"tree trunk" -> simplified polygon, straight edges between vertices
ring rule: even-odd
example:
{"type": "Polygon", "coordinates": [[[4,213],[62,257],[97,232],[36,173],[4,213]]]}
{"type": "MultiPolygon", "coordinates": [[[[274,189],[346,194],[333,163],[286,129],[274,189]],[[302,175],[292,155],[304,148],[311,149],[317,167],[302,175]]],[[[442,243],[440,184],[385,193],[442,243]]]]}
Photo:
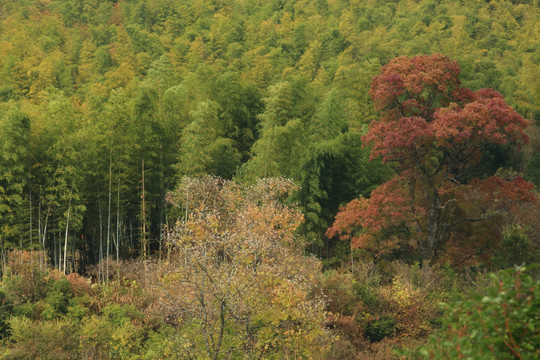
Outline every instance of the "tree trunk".
{"type": "Polygon", "coordinates": [[[170,256],[171,248],[169,238],[169,221],[167,213],[165,212],[166,230],[166,235],[167,253],[167,263],[171,262],[170,261],[170,256]]]}
{"type": "Polygon", "coordinates": [[[99,227],[99,242],[98,265],[98,281],[103,282],[104,278],[103,267],[103,223],[102,219],[101,200],[99,184],[98,182],[98,205],[99,227]]]}
{"type": "Polygon", "coordinates": [[[143,284],[146,285],[147,271],[147,246],[146,223],[146,216],[145,193],[145,179],[144,158],[142,161],[142,220],[141,218],[142,225],[142,239],[141,244],[142,242],[143,259],[144,275],[143,284]]]}
{"type": "Polygon", "coordinates": [[[214,360],[216,360],[219,358],[219,354],[221,349],[222,342],[224,334],[225,324],[226,306],[223,300],[220,303],[220,325],[218,341],[216,345],[215,344],[214,355],[214,360]]]}
{"type": "Polygon", "coordinates": [[[0,241],[1,259],[1,265],[2,263],[0,274],[0,281],[2,280],[5,268],[6,268],[6,258],[4,246],[3,236],[0,233],[0,241]]]}
{"type": "Polygon", "coordinates": [[[111,212],[111,203],[112,181],[112,149],[111,149],[109,165],[109,175],[108,208],[108,214],[107,233],[107,237],[106,260],[106,280],[108,283],[109,277],[109,266],[110,244],[110,234],[111,212]]]}
{"type": "Polygon", "coordinates": [[[51,209],[50,204],[47,210],[47,211],[42,237],[40,237],[42,242],[42,251],[43,265],[46,266],[47,260],[46,262],[45,256],[46,246],[45,248],[46,242],[46,238],[48,221],[50,210],[51,209]]]}
{"type": "Polygon", "coordinates": [[[58,241],[58,255],[57,266],[59,273],[62,269],[61,270],[62,261],[62,242],[61,238],[62,238],[60,226],[60,222],[58,219],[57,243],[58,241]]]}
{"type": "Polygon", "coordinates": [[[142,161],[142,197],[141,195],[142,203],[142,208],[141,210],[142,214],[141,218],[142,228],[142,237],[141,241],[142,245],[143,260],[146,260],[147,256],[147,245],[146,222],[146,214],[145,191],[145,179],[144,158],[142,161]]]}
{"type": "Polygon", "coordinates": [[[29,234],[30,248],[32,252],[33,250],[33,232],[32,205],[32,197],[31,184],[29,184],[29,224],[30,230],[29,234]]]}
{"type": "Polygon", "coordinates": [[[120,176],[118,176],[117,195],[117,210],[116,231],[116,259],[117,265],[119,262],[119,258],[120,240],[120,236],[119,232],[120,228],[120,202],[119,198],[120,192],[120,176]]]}
{"type": "Polygon", "coordinates": [[[56,236],[56,232],[54,228],[54,217],[53,219],[53,229],[50,231],[52,231],[53,241],[53,250],[51,256],[52,254],[52,263],[51,265],[56,268],[57,264],[57,259],[58,261],[57,254],[57,249],[56,236]]]}
{"type": "MultiPolygon", "coordinates": [[[[42,231],[41,224],[41,206],[42,202],[41,197],[41,191],[40,193],[38,205],[38,244],[42,243],[41,242],[41,235],[42,231]]],[[[43,270],[43,248],[41,248],[40,255],[40,270],[43,270]]]]}
{"type": "Polygon", "coordinates": [[[433,192],[433,198],[428,223],[427,235],[428,237],[426,246],[424,250],[424,260],[431,260],[436,245],[439,239],[438,237],[440,230],[441,204],[438,192],[435,189],[433,192]]]}
{"type": "Polygon", "coordinates": [[[69,204],[68,207],[65,235],[64,248],[63,271],[64,274],[66,274],[66,263],[67,259],[68,239],[69,229],[70,213],[71,207],[72,193],[72,189],[70,192],[69,204]]]}

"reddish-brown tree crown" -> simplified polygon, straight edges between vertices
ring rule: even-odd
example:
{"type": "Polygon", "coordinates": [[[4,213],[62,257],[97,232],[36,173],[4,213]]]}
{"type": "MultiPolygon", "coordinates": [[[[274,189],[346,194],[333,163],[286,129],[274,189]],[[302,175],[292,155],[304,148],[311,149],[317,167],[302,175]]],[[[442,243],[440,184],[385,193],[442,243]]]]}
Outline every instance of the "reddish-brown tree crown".
{"type": "Polygon", "coordinates": [[[495,202],[507,199],[518,201],[534,201],[531,185],[519,177],[507,181],[487,173],[488,180],[475,179],[471,174],[483,158],[483,149],[489,144],[510,145],[518,148],[529,141],[525,132],[528,122],[505,102],[501,94],[491,89],[484,89],[474,92],[462,87],[459,78],[460,69],[457,63],[440,54],[410,57],[400,56],[381,68],[380,75],[373,78],[370,94],[376,108],[381,113],[380,120],[373,122],[362,141],[373,148],[371,157],[382,157],[383,161],[394,164],[398,176],[373,191],[370,199],[356,199],[341,209],[327,235],[350,239],[353,247],[377,247],[377,251],[405,246],[419,250],[424,258],[431,258],[446,238],[461,224],[479,222],[494,218],[495,202]]]}

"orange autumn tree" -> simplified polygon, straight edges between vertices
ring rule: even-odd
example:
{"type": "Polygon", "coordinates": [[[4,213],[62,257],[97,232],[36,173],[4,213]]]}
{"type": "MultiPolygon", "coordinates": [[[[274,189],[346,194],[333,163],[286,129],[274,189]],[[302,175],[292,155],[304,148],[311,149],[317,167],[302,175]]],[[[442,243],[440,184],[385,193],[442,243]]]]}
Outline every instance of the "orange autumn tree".
{"type": "Polygon", "coordinates": [[[313,257],[304,256],[302,242],[295,232],[303,218],[299,209],[286,201],[295,187],[292,181],[284,179],[260,179],[255,185],[243,186],[217,177],[208,176],[200,178],[184,177],[176,191],[169,194],[168,199],[171,205],[187,212],[167,235],[172,248],[169,264],[162,266],[158,288],[162,291],[160,305],[167,317],[187,331],[185,352],[178,353],[179,358],[215,359],[244,358],[311,359],[324,352],[330,338],[324,327],[325,316],[323,299],[315,293],[317,275],[321,269],[320,261],[313,257]]]}
{"type": "MultiPolygon", "coordinates": [[[[460,69],[457,63],[440,54],[409,57],[398,57],[382,68],[380,74],[373,79],[370,93],[376,108],[380,113],[380,120],[373,122],[362,141],[372,146],[371,158],[380,157],[396,171],[395,177],[374,190],[369,199],[355,199],[341,209],[327,235],[350,240],[352,247],[370,250],[377,256],[409,254],[427,260],[432,260],[449,239],[459,242],[473,233],[475,227],[500,224],[502,216],[512,210],[520,202],[535,201],[532,184],[517,175],[511,178],[500,176],[483,168],[488,150],[494,147],[517,150],[529,141],[524,132],[528,122],[506,103],[500,93],[490,89],[482,89],[474,92],[461,86],[459,78],[460,69]]],[[[478,249],[487,244],[476,244],[478,249]]]]}

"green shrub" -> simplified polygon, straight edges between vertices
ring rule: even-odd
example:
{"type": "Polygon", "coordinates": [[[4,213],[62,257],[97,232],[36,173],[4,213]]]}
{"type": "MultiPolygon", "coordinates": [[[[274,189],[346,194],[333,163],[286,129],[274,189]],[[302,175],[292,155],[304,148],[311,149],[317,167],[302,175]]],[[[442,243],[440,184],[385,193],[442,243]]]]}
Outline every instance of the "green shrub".
{"type": "Polygon", "coordinates": [[[540,291],[540,281],[533,278],[532,273],[538,267],[517,267],[503,271],[498,274],[492,274],[493,284],[487,288],[483,295],[472,296],[469,300],[456,302],[450,305],[445,305],[442,330],[439,334],[432,335],[428,344],[419,350],[421,355],[430,359],[538,359],[540,355],[540,291]]]}
{"type": "Polygon", "coordinates": [[[14,344],[10,347],[5,349],[3,354],[0,350],[0,358],[7,360],[10,359],[35,359],[50,360],[73,359],[77,358],[78,333],[73,325],[65,321],[58,321],[36,322],[24,317],[14,317],[9,320],[11,335],[8,340],[14,344]]]}
{"type": "Polygon", "coordinates": [[[29,276],[17,275],[11,274],[8,268],[7,274],[5,274],[0,285],[0,289],[5,295],[6,301],[13,303],[26,302],[27,300],[34,302],[46,295],[46,283],[43,278],[33,279],[29,276]]]}
{"type": "Polygon", "coordinates": [[[353,286],[354,288],[355,281],[352,274],[337,270],[328,270],[321,275],[321,280],[320,289],[326,298],[327,306],[327,310],[333,313],[337,313],[345,316],[354,314],[359,299],[354,292],[353,286]]]}
{"type": "Polygon", "coordinates": [[[8,320],[8,316],[12,310],[12,304],[7,300],[5,295],[1,288],[0,289],[0,341],[7,336],[8,330],[9,329],[7,321],[8,320]]]}
{"type": "Polygon", "coordinates": [[[47,291],[45,299],[43,301],[43,310],[40,314],[44,320],[50,320],[58,318],[66,314],[69,303],[69,300],[73,295],[71,291],[71,287],[69,281],[65,278],[60,278],[58,279],[51,279],[47,285],[47,291]]]}
{"type": "Polygon", "coordinates": [[[23,303],[13,307],[12,315],[16,317],[23,317],[34,318],[35,308],[34,310],[35,306],[29,301],[23,303]]]}
{"type": "Polygon", "coordinates": [[[112,334],[112,339],[110,351],[110,357],[114,359],[126,359],[137,358],[142,346],[141,345],[144,341],[144,330],[131,322],[125,322],[119,326],[117,326],[112,334]]]}
{"type": "Polygon", "coordinates": [[[89,304],[90,299],[89,299],[88,295],[81,297],[76,297],[69,300],[69,305],[67,309],[67,318],[73,321],[79,322],[83,320],[90,313],[89,304]]]}
{"type": "Polygon", "coordinates": [[[396,328],[396,323],[395,319],[391,316],[383,316],[368,322],[365,327],[365,335],[369,340],[371,342],[378,342],[382,340],[386,337],[392,336],[395,332],[396,328]]]}
{"type": "MultiPolygon", "coordinates": [[[[193,332],[189,327],[179,330],[167,325],[166,325],[155,331],[149,333],[148,338],[144,345],[142,356],[142,359],[146,360],[161,359],[165,360],[182,359],[193,359],[197,358],[195,354],[197,351],[193,342],[195,336],[193,332]]],[[[203,354],[203,359],[207,354],[203,354]]]]}
{"type": "MultiPolygon", "coordinates": [[[[540,155],[539,153],[535,153],[531,158],[527,166],[526,171],[527,179],[530,181],[534,183],[537,188],[540,188],[540,155]]],[[[537,113],[540,114],[540,111],[537,113]]]]}
{"type": "Polygon", "coordinates": [[[500,268],[507,268],[516,265],[522,265],[527,263],[531,257],[531,242],[520,225],[514,224],[509,226],[504,230],[502,239],[498,253],[494,259],[494,264],[500,268]]]}
{"type": "Polygon", "coordinates": [[[80,330],[79,353],[81,358],[90,359],[105,359],[109,358],[109,354],[112,343],[112,335],[114,332],[114,326],[109,319],[108,319],[94,315],[84,319],[80,326],[80,330]]]}
{"type": "Polygon", "coordinates": [[[47,290],[47,272],[43,271],[39,268],[39,252],[32,252],[15,250],[9,253],[7,267],[3,269],[4,273],[0,284],[0,288],[5,294],[7,300],[13,303],[17,303],[29,301],[34,302],[44,297],[47,290]]]}
{"type": "Polygon", "coordinates": [[[134,305],[122,304],[112,304],[103,308],[102,311],[103,315],[110,319],[111,322],[116,325],[122,325],[127,322],[131,322],[133,320],[141,320],[143,316],[143,313],[137,310],[134,305]]]}
{"type": "Polygon", "coordinates": [[[355,282],[353,286],[356,293],[362,303],[369,308],[373,309],[378,305],[379,301],[377,294],[375,290],[375,286],[371,286],[365,283],[361,282],[355,282]]]}

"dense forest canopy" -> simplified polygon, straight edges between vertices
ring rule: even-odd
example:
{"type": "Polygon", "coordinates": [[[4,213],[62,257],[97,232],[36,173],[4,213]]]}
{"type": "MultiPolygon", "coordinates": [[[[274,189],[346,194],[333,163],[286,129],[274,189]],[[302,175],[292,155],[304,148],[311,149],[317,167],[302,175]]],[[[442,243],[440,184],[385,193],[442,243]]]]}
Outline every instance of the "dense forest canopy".
{"type": "Polygon", "coordinates": [[[540,179],[540,0],[388,0],[0,0],[0,358],[12,359],[159,359],[338,359],[495,357],[500,359],[538,357],[538,269],[517,267],[487,278],[486,272],[539,261],[540,249],[538,194],[540,179]],[[449,302],[443,315],[437,303],[449,302]]]}
{"type": "Polygon", "coordinates": [[[391,171],[380,163],[368,161],[369,149],[360,146],[368,124],[378,116],[369,97],[370,81],[383,64],[400,55],[442,53],[460,64],[462,85],[473,90],[490,87],[500,92],[511,106],[532,122],[531,143],[520,160],[505,148],[490,148],[491,160],[484,165],[491,169],[514,167],[538,183],[538,133],[534,122],[540,120],[539,39],[538,3],[534,1],[471,1],[464,7],[460,1],[184,1],[154,0],[107,1],[101,0],[37,1],[3,1],[0,5],[0,79],[2,158],[0,180],[2,203],[0,214],[3,250],[18,248],[45,248],[57,267],[63,262],[61,252],[76,254],[80,269],[114,253],[123,258],[141,255],[143,243],[151,254],[163,248],[162,227],[178,216],[162,200],[182,176],[212,174],[249,183],[260,177],[285,177],[294,179],[301,188],[296,197],[306,218],[299,231],[309,239],[309,250],[327,259],[345,251],[324,236],[340,206],[360,195],[368,196],[375,187],[389,178],[391,171]]]}
{"type": "MultiPolygon", "coordinates": [[[[340,234],[342,239],[351,240],[351,246],[370,250],[379,256],[388,255],[397,250],[401,251],[397,258],[407,258],[415,255],[423,260],[434,261],[439,254],[448,252],[445,246],[455,251],[452,257],[446,259],[457,265],[472,261],[477,263],[479,255],[488,260],[494,246],[485,243],[496,243],[504,225],[531,224],[521,219],[516,222],[515,215],[522,215],[524,204],[537,204],[533,183],[526,182],[519,174],[512,174],[500,167],[495,173],[484,163],[489,162],[494,149],[509,153],[519,151],[529,140],[525,132],[529,123],[506,103],[500,93],[492,89],[481,89],[475,92],[461,86],[459,79],[459,65],[441,54],[396,58],[382,68],[380,75],[374,77],[370,93],[381,118],[371,123],[368,133],[361,139],[372,146],[371,158],[380,157],[395,170],[395,176],[372,191],[369,199],[355,199],[337,214],[335,224],[326,232],[330,237],[340,234]],[[486,225],[495,230],[489,237],[485,233],[486,225]],[[480,222],[481,227],[472,225],[480,222]]],[[[529,226],[529,230],[536,231],[536,226],[529,226]]]]}

